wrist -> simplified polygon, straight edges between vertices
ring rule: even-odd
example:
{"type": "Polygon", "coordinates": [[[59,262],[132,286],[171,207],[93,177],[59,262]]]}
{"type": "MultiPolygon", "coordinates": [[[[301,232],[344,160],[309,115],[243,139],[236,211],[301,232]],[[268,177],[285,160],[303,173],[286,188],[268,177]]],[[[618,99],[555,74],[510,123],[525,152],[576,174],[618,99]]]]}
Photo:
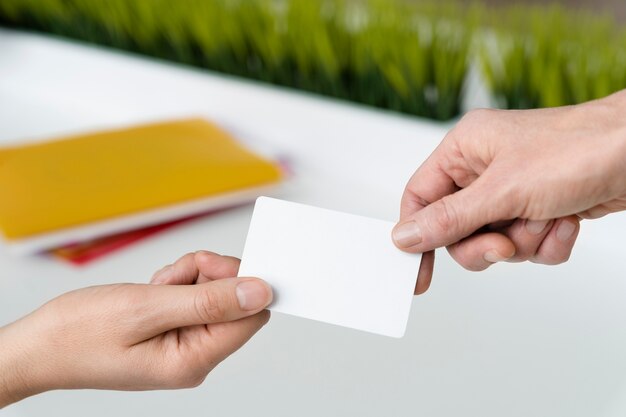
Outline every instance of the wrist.
{"type": "Polygon", "coordinates": [[[622,133],[620,149],[619,149],[618,153],[621,157],[621,165],[622,166],[618,167],[618,181],[620,181],[622,185],[622,190],[621,197],[626,199],[626,127],[622,133]]]}
{"type": "Polygon", "coordinates": [[[588,116],[587,120],[591,120],[594,124],[590,124],[597,130],[596,136],[599,141],[596,153],[600,158],[597,162],[597,166],[603,167],[605,175],[604,183],[610,198],[620,198],[626,196],[626,117],[626,89],[598,100],[583,104],[580,109],[588,116]]]}
{"type": "Polygon", "coordinates": [[[626,89],[622,90],[614,93],[605,99],[613,101],[617,104],[615,105],[621,106],[621,107],[623,111],[626,105],[626,89]]]}
{"type": "Polygon", "coordinates": [[[26,318],[0,328],[0,350],[2,354],[0,358],[0,409],[14,403],[47,390],[37,376],[42,367],[38,365],[36,358],[38,357],[35,347],[38,343],[26,332],[22,331],[27,325],[27,318],[26,318]]]}
{"type": "Polygon", "coordinates": [[[615,177],[619,185],[621,185],[621,192],[620,197],[626,197],[626,118],[623,116],[626,115],[626,88],[608,97],[607,99],[611,102],[613,110],[613,117],[616,123],[616,128],[613,133],[613,140],[615,144],[615,149],[614,149],[617,160],[615,177]]]}

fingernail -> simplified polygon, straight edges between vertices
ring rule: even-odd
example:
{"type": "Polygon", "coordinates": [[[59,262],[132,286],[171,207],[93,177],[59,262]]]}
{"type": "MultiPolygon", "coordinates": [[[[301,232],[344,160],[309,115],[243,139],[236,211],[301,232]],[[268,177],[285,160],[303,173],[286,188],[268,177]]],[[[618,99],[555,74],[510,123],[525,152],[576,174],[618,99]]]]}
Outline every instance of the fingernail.
{"type": "Polygon", "coordinates": [[[538,235],[544,231],[549,221],[550,220],[527,220],[526,223],[526,229],[529,234],[534,235],[538,235]]]}
{"type": "Polygon", "coordinates": [[[155,273],[150,282],[151,284],[155,284],[156,285],[164,283],[170,276],[172,271],[172,265],[167,265],[160,270],[155,273]]]}
{"type": "Polygon", "coordinates": [[[574,233],[576,229],[576,224],[570,221],[565,220],[560,223],[557,229],[556,234],[558,241],[565,242],[571,238],[574,233]]]}
{"type": "Polygon", "coordinates": [[[409,247],[421,243],[422,239],[421,232],[416,222],[410,220],[409,222],[401,224],[395,227],[392,233],[392,236],[397,245],[401,247],[409,247]]]}
{"type": "Polygon", "coordinates": [[[266,285],[261,282],[254,280],[247,280],[238,284],[236,288],[236,295],[241,309],[249,311],[262,308],[268,305],[271,301],[271,297],[266,285]]]}
{"type": "Polygon", "coordinates": [[[489,250],[483,256],[484,260],[490,263],[495,263],[503,261],[507,259],[507,258],[501,255],[495,250],[489,250]]]}

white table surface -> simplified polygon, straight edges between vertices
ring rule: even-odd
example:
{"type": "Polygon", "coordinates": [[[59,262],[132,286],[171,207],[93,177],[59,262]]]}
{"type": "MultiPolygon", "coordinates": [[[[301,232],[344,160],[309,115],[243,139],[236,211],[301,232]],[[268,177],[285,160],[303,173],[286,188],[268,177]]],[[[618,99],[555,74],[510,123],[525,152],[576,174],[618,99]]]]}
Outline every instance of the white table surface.
{"type": "MultiPolygon", "coordinates": [[[[444,252],[440,252],[431,291],[414,301],[406,337],[398,340],[277,314],[250,343],[218,367],[201,387],[192,390],[137,393],[86,390],[50,392],[26,400],[0,412],[8,416],[62,415],[67,416],[197,415],[268,416],[524,416],[626,416],[626,215],[616,215],[599,221],[585,222],[570,262],[555,268],[530,264],[498,265],[483,273],[470,273],[455,265],[444,252]]],[[[0,32],[0,142],[28,140],[151,120],[200,115],[218,122],[249,142],[287,155],[293,160],[295,179],[282,196],[287,199],[394,221],[403,187],[410,174],[445,135],[446,127],[426,121],[367,109],[98,48],[4,30],[0,32]]],[[[0,323],[7,323],[31,311],[50,298],[74,288],[121,281],[145,282],[154,270],[191,250],[206,249],[237,256],[241,254],[252,207],[244,207],[177,227],[81,269],[40,256],[16,257],[0,250],[0,323]]]]}

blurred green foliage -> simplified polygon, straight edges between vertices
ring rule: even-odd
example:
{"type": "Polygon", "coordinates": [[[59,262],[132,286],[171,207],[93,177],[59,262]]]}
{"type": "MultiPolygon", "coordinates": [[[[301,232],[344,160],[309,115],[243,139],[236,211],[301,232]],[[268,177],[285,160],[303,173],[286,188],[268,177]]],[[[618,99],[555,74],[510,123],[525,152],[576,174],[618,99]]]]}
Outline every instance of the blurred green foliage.
{"type": "Polygon", "coordinates": [[[485,16],[485,26],[489,30],[481,35],[480,55],[485,77],[501,107],[518,108],[550,107],[578,103],[605,96],[626,87],[626,31],[619,28],[611,17],[586,13],[568,11],[559,6],[540,7],[520,6],[509,8],[498,13],[485,16]]]}
{"type": "Polygon", "coordinates": [[[568,12],[559,8],[511,8],[492,10],[453,1],[359,0],[1,0],[0,5],[0,24],[40,30],[236,75],[443,121],[456,116],[460,110],[464,84],[471,60],[477,58],[492,91],[505,107],[515,108],[562,105],[595,98],[626,87],[625,32],[620,34],[612,20],[568,12]]]}

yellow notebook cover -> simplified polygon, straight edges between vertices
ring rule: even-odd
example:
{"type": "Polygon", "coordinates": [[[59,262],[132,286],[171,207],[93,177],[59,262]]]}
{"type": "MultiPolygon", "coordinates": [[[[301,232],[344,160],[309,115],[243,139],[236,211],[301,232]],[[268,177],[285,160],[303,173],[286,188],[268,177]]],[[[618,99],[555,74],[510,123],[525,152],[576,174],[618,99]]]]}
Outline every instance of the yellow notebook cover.
{"type": "Polygon", "coordinates": [[[247,150],[221,129],[202,119],[186,120],[146,125],[119,130],[89,134],[22,146],[0,149],[0,230],[7,239],[20,239],[43,233],[126,215],[239,190],[278,182],[281,178],[280,169],[273,163],[247,150]]]}

